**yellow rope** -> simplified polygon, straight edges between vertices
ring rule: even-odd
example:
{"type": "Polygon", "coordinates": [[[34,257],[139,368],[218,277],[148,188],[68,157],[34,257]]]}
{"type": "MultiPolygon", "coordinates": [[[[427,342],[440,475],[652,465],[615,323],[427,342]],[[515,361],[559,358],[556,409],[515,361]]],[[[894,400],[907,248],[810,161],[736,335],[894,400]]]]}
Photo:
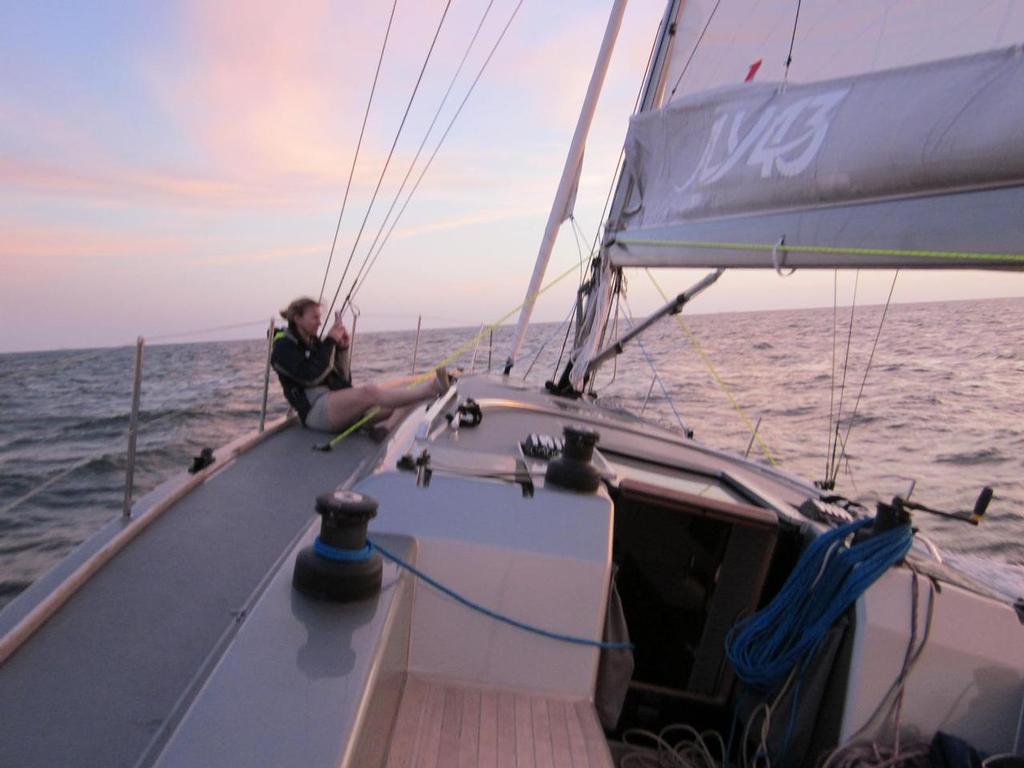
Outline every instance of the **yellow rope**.
{"type": "Polygon", "coordinates": [[[326,444],[325,449],[330,450],[337,446],[340,442],[368,423],[381,412],[381,408],[377,406],[373,406],[366,411],[362,417],[344,430],[326,444]]]}
{"type": "MultiPolygon", "coordinates": [[[[755,426],[742,408],[729,387],[719,374],[696,336],[678,313],[675,317],[680,327],[687,336],[690,342],[709,370],[713,378],[725,394],[751,433],[769,462],[773,466],[779,465],[769,448],[758,432],[755,426]]],[[[645,268],[646,273],[664,301],[668,302],[669,298],[654,277],[650,270],[645,268]]]]}
{"type": "Polygon", "coordinates": [[[771,252],[775,250],[799,253],[815,253],[840,255],[887,256],[944,259],[969,259],[1011,264],[1024,264],[1024,254],[1005,254],[981,252],[956,251],[907,250],[880,248],[868,248],[833,246],[800,245],[768,243],[751,243],[649,239],[635,237],[619,236],[615,242],[622,245],[645,245],[655,247],[683,247],[716,250],[741,250],[771,252]]]}
{"type": "MultiPolygon", "coordinates": [[[[437,364],[434,368],[446,366],[457,358],[485,336],[494,330],[519,311],[526,303],[528,299],[524,299],[521,303],[491,324],[484,327],[476,334],[437,364]]],[[[531,298],[536,298],[570,275],[576,273],[579,267],[579,262],[570,267],[564,272],[536,291],[531,298]]],[[[433,368],[417,376],[411,382],[410,386],[414,386],[423,382],[434,376],[433,368]]]]}
{"type": "MultiPolygon", "coordinates": [[[[408,386],[413,387],[433,377],[435,368],[444,366],[456,359],[486,334],[492,331],[521,309],[526,302],[526,299],[491,325],[485,327],[468,341],[450,354],[436,366],[428,371],[413,378],[408,386]]],[[[373,406],[358,420],[324,446],[323,450],[330,450],[350,435],[373,419],[380,411],[379,407],[373,406]]],[[[572,266],[546,285],[540,288],[532,297],[536,298],[569,275],[575,273],[579,267],[579,263],[572,266]]]]}

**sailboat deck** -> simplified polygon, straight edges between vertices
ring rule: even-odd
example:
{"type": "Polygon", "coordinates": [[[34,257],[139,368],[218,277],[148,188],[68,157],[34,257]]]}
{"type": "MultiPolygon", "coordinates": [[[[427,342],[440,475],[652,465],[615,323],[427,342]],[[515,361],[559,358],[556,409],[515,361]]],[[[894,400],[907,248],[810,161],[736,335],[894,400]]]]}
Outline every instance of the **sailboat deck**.
{"type": "Polygon", "coordinates": [[[411,675],[407,679],[388,754],[387,768],[575,768],[612,768],[613,762],[593,705],[590,701],[551,697],[543,694],[472,686],[450,681],[433,680],[411,675]]]}
{"type": "Polygon", "coordinates": [[[74,764],[111,766],[148,764],[240,624],[240,619],[280,558],[314,519],[314,496],[349,480],[380,447],[362,435],[352,435],[341,450],[326,454],[310,451],[323,437],[292,426],[264,440],[190,492],[89,580],[37,633],[0,668],[0,719],[4,724],[4,737],[0,741],[0,766],[65,765],[72,754],[74,764]]]}

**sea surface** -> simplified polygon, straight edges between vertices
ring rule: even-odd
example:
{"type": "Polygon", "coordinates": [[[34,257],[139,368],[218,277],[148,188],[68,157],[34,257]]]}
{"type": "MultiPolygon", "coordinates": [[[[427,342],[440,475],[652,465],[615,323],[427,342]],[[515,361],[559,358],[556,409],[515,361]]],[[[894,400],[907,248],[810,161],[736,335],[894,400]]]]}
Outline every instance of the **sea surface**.
{"type": "MultiPolygon", "coordinates": [[[[919,514],[915,522],[959,565],[1012,598],[1024,593],[1024,299],[891,305],[865,382],[864,377],[883,307],[856,307],[850,332],[850,308],[685,316],[685,329],[671,317],[657,325],[596,377],[598,397],[676,430],[681,419],[699,441],[767,461],[812,481],[825,477],[831,423],[842,400],[841,431],[847,448],[837,479],[837,492],[867,503],[905,493],[914,479],[914,500],[945,510],[970,509],[983,486],[993,486],[996,495],[981,527],[919,514]],[[760,420],[759,440],[752,441],[750,426],[760,420]],[[655,382],[649,360],[660,373],[655,382]]],[[[0,607],[117,514],[123,501],[134,347],[0,355],[0,607]],[[74,465],[78,468],[24,502],[19,499],[74,465]]],[[[135,487],[136,498],[187,466],[203,446],[217,447],[258,426],[267,346],[259,340],[149,345],[145,350],[135,487]]],[[[418,369],[434,366],[460,345],[467,348],[455,363],[467,369],[499,371],[513,330],[503,326],[478,345],[471,342],[479,328],[424,330],[416,350],[418,369]]],[[[356,383],[411,373],[416,333],[359,333],[355,342],[354,365],[356,383]]],[[[513,376],[540,384],[553,375],[565,333],[563,325],[534,325],[513,376]]],[[[287,407],[272,375],[268,417],[283,414],[287,407]]]]}

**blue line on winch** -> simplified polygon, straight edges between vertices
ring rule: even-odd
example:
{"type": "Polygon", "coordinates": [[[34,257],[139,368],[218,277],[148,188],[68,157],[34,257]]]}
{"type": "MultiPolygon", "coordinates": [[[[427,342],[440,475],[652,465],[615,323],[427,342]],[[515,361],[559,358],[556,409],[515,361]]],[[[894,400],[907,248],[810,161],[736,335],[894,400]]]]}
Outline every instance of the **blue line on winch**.
{"type": "Polygon", "coordinates": [[[334,547],[323,542],[319,536],[315,539],[313,547],[316,554],[330,560],[341,562],[360,562],[368,560],[372,554],[372,549],[369,544],[359,549],[344,549],[334,547]]]}
{"type": "Polygon", "coordinates": [[[736,624],[728,634],[726,644],[727,656],[741,679],[756,689],[767,692],[778,690],[797,663],[808,663],[834,623],[882,574],[906,555],[912,543],[912,532],[909,524],[890,529],[847,547],[844,542],[847,536],[874,522],[871,518],[855,521],[820,535],[809,545],[780,591],[765,608],[736,624]]]}
{"type": "Polygon", "coordinates": [[[467,607],[493,619],[528,632],[551,639],[572,644],[590,646],[610,650],[633,650],[634,646],[626,642],[606,642],[550,631],[506,616],[470,600],[434,579],[401,558],[374,542],[368,540],[368,545],[399,566],[441,592],[467,607]]]}

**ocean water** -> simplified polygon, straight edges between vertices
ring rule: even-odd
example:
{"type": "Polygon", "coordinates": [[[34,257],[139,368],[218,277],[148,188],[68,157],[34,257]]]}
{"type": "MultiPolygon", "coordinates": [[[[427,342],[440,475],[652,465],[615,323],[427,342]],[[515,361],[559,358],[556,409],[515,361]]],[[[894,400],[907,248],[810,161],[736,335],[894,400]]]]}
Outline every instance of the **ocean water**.
{"type": "MultiPolygon", "coordinates": [[[[915,479],[914,500],[945,510],[971,508],[983,485],[996,490],[985,522],[979,527],[919,514],[915,521],[957,564],[1011,597],[1024,592],[1024,299],[891,306],[865,384],[861,385],[883,308],[856,307],[847,357],[850,308],[828,309],[684,316],[689,334],[672,319],[663,320],[596,377],[599,398],[678,430],[677,413],[700,441],[770,462],[811,481],[825,477],[830,417],[842,402],[841,432],[845,436],[856,408],[836,491],[864,502],[903,493],[915,479]],[[765,449],[752,439],[748,423],[757,422],[765,449]],[[654,382],[649,360],[659,372],[660,383],[654,382]]],[[[0,607],[121,511],[134,348],[105,349],[0,355],[0,607]],[[25,502],[11,506],[42,483],[76,464],[79,468],[25,502]]],[[[188,465],[202,447],[221,445],[258,425],[266,351],[265,340],[149,345],[145,353],[135,486],[137,497],[188,465]]],[[[357,382],[411,372],[415,333],[358,333],[353,370],[357,382]]],[[[533,326],[514,376],[540,385],[553,375],[565,332],[557,323],[533,326]]],[[[476,328],[423,331],[417,353],[419,369],[434,365],[476,335],[476,328]]],[[[487,341],[469,347],[455,363],[467,368],[500,370],[513,329],[496,329],[492,355],[487,341]]],[[[272,375],[269,417],[284,413],[287,407],[272,375]]]]}

